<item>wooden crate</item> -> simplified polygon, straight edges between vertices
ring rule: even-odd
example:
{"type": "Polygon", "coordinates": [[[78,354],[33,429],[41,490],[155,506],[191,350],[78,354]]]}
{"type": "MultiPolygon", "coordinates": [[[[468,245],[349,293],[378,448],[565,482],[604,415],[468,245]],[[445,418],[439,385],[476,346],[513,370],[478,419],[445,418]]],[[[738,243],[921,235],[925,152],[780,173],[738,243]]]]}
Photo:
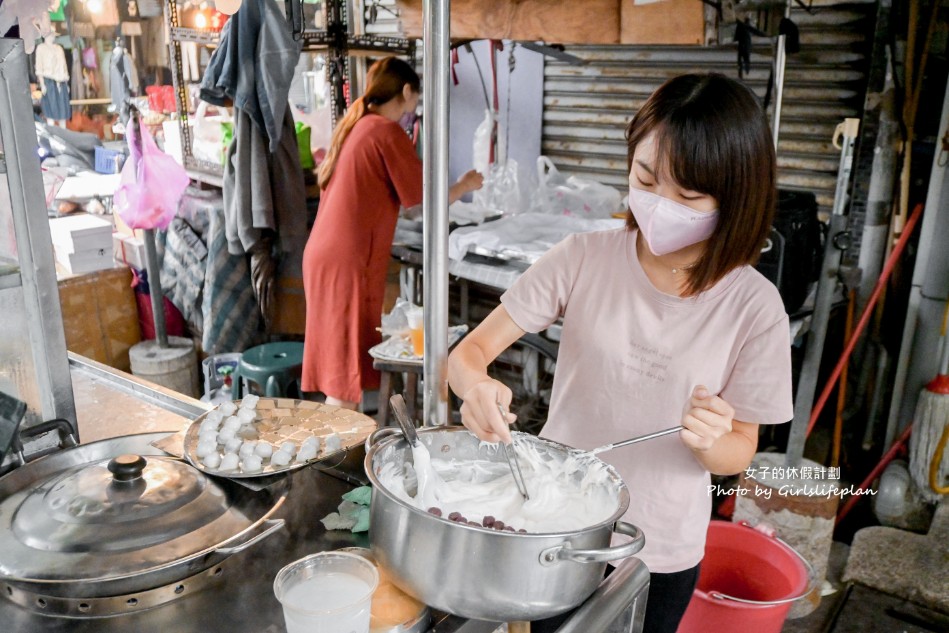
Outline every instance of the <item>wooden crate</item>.
{"type": "Polygon", "coordinates": [[[704,6],[702,0],[666,0],[644,4],[636,3],[632,0],[621,0],[621,20],[620,43],[642,45],[656,44],[671,45],[703,45],[705,40],[705,29],[704,6]]]}
{"type": "MultiPolygon", "coordinates": [[[[619,42],[620,30],[620,0],[584,0],[579,2],[563,0],[453,0],[450,10],[451,18],[450,35],[451,39],[505,39],[570,44],[614,44],[619,42]]],[[[422,0],[395,0],[400,10],[404,35],[411,38],[421,38],[423,29],[422,0]]]]}
{"type": "Polygon", "coordinates": [[[58,282],[67,349],[74,352],[126,372],[130,371],[129,349],[141,340],[136,300],[131,286],[132,274],[127,267],[123,266],[65,278],[58,282]]]}

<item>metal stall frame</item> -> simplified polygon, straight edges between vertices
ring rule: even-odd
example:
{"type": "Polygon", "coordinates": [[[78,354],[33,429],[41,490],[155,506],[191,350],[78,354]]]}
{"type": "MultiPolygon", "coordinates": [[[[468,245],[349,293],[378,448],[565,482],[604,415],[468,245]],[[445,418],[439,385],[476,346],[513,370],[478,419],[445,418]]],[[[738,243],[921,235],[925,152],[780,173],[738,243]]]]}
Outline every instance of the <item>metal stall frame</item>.
{"type": "Polygon", "coordinates": [[[22,39],[0,39],[0,137],[2,141],[2,157],[0,167],[8,179],[19,267],[20,284],[28,319],[28,328],[43,419],[50,420],[60,418],[68,421],[78,441],[78,429],[52,245],[52,241],[44,197],[44,187],[36,151],[37,143],[27,70],[27,58],[22,39]]]}

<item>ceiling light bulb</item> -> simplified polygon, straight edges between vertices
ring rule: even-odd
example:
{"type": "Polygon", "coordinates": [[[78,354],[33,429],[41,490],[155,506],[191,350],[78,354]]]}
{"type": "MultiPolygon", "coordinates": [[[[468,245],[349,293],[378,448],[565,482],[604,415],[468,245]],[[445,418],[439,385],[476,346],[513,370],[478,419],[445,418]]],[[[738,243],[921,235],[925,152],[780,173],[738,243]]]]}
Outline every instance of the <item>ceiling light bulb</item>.
{"type": "Polygon", "coordinates": [[[201,12],[198,12],[195,17],[195,27],[199,29],[204,29],[208,27],[208,19],[205,13],[201,12]]]}
{"type": "Polygon", "coordinates": [[[103,5],[102,0],[88,0],[86,6],[88,10],[92,13],[96,14],[101,13],[103,9],[103,5]]]}
{"type": "Polygon", "coordinates": [[[242,4],[242,0],[215,0],[215,8],[220,12],[227,15],[232,15],[238,11],[242,4]]]}

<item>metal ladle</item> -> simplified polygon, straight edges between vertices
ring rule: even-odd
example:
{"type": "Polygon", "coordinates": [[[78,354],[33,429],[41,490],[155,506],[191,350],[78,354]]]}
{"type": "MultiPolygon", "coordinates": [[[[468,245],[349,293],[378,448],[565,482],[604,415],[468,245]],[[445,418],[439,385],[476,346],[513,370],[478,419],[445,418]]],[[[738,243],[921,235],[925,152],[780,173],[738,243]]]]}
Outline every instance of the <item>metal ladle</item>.
{"type": "Polygon", "coordinates": [[[404,399],[401,394],[396,394],[391,396],[389,401],[406,441],[414,448],[420,445],[420,441],[414,424],[409,417],[404,399]]]}
{"type": "Polygon", "coordinates": [[[680,425],[675,427],[670,428],[618,442],[607,444],[593,449],[589,452],[595,455],[600,453],[634,444],[677,432],[685,428],[680,425]]]}

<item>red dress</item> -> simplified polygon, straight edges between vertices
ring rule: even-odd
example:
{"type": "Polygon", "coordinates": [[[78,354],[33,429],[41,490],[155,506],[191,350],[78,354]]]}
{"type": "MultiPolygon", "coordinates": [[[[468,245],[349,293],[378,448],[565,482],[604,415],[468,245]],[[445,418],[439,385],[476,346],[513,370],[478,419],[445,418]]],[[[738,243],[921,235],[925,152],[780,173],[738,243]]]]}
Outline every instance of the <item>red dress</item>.
{"type": "Polygon", "coordinates": [[[306,301],[306,325],[301,389],[355,402],[361,401],[362,390],[378,388],[380,375],[373,368],[368,349],[381,341],[380,326],[388,263],[400,205],[408,209],[422,201],[422,165],[409,138],[397,123],[376,114],[366,114],[355,125],[343,145],[332,177],[321,197],[318,213],[303,256],[303,276],[306,301]]]}

